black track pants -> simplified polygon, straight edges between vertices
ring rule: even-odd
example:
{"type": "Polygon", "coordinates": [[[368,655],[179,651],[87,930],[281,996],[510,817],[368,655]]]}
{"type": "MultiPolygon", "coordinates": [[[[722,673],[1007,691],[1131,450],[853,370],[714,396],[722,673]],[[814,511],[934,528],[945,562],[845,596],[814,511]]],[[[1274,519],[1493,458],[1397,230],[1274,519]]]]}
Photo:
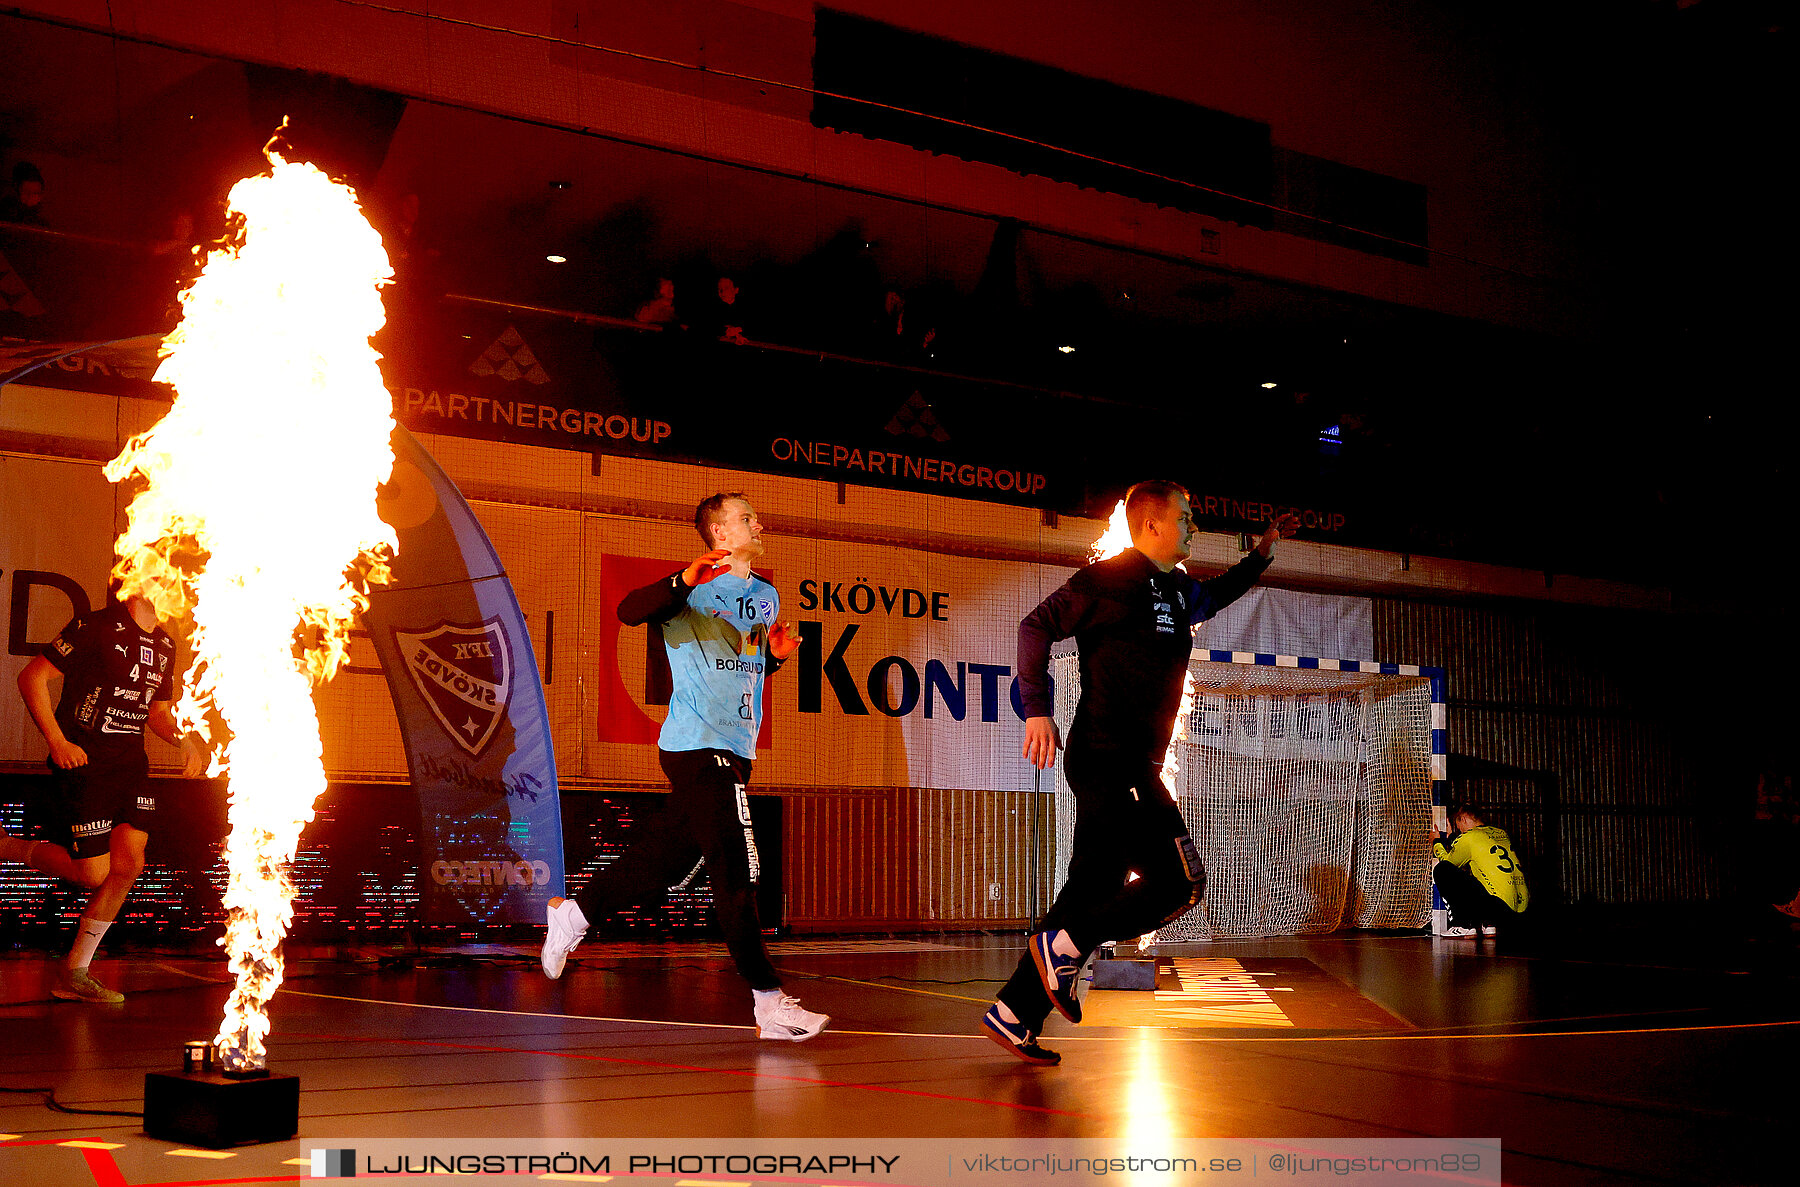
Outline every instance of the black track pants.
{"type": "Polygon", "coordinates": [[[751,827],[747,791],[751,762],[727,750],[659,751],[659,760],[672,788],[665,807],[648,821],[632,845],[575,897],[584,916],[595,922],[621,909],[654,899],[691,872],[702,855],[712,884],[716,918],[739,971],[754,989],[766,990],[780,987],[762,939],[754,895],[761,868],[751,827]]]}
{"type": "Polygon", "coordinates": [[[1506,903],[1490,893],[1468,868],[1440,860],[1433,871],[1433,879],[1450,910],[1452,925],[1467,927],[1490,926],[1503,927],[1517,923],[1522,917],[1506,903]]]}
{"type": "MultiPolygon", "coordinates": [[[[1080,749],[1065,751],[1065,773],[1076,800],[1076,819],[1068,878],[1053,904],[1034,930],[1066,929],[1085,955],[1106,941],[1133,938],[1166,925],[1200,901],[1205,883],[1204,872],[1180,811],[1160,780],[1160,760],[1103,751],[1080,749]]],[[[1039,1030],[1052,1007],[1028,952],[998,996],[1030,1029],[1039,1030]]]]}

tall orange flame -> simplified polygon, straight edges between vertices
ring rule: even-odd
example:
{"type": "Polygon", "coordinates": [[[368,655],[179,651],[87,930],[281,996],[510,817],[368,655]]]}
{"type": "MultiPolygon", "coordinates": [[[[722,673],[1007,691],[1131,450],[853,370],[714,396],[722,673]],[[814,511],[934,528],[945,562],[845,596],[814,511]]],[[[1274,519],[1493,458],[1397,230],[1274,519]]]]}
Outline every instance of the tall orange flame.
{"type": "Polygon", "coordinates": [[[154,428],[133,438],[105,470],[109,480],[137,484],[114,568],[123,596],[144,595],[166,621],[192,615],[191,660],[175,710],[181,723],[210,739],[217,721],[225,728],[209,773],[230,775],[226,949],[237,980],[216,1040],[227,1068],[254,1069],[266,1064],[267,1002],[283,979],[281,944],[292,916],[289,867],[325,779],[313,688],[333,676],[346,658],[348,631],[367,604],[367,584],[385,581],[398,540],[376,514],[376,488],[392,474],[392,410],[369,339],[385,321],[378,286],[393,275],[379,237],[362,215],[353,192],[316,168],[269,152],[270,172],[238,182],[228,199],[237,235],[208,256],[202,273],[182,295],[183,321],[164,341],[157,377],[177,390],[172,408],[154,428]]]}

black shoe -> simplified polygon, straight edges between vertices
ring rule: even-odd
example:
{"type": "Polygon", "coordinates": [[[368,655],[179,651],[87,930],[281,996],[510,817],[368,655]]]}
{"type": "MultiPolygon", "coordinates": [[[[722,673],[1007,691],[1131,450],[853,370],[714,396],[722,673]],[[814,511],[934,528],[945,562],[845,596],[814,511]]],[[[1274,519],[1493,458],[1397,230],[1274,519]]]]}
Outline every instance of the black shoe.
{"type": "Polygon", "coordinates": [[[1082,962],[1081,958],[1063,955],[1054,949],[1054,941],[1061,931],[1038,932],[1030,937],[1028,943],[1033,962],[1037,969],[1046,992],[1057,1011],[1072,1023],[1081,1023],[1082,1005],[1075,992],[1082,962]]]}
{"type": "Polygon", "coordinates": [[[987,1011],[982,1022],[990,1038],[1022,1061],[1039,1066],[1054,1066],[1060,1063],[1061,1055],[1037,1044],[1037,1034],[1026,1029],[1022,1022],[1016,1023],[1008,1022],[1000,1015],[998,1002],[987,1011]]]}

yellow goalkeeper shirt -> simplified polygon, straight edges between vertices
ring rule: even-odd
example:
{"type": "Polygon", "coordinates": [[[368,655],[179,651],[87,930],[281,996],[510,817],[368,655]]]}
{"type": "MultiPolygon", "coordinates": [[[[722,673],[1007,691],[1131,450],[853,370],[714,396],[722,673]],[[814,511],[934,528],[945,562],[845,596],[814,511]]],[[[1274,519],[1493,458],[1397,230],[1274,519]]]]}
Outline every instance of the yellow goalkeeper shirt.
{"type": "Polygon", "coordinates": [[[1469,869],[1486,890],[1516,912],[1524,912],[1529,902],[1529,894],[1508,834],[1497,826],[1482,825],[1458,835],[1448,849],[1440,842],[1434,842],[1433,852],[1438,858],[1469,869]]]}

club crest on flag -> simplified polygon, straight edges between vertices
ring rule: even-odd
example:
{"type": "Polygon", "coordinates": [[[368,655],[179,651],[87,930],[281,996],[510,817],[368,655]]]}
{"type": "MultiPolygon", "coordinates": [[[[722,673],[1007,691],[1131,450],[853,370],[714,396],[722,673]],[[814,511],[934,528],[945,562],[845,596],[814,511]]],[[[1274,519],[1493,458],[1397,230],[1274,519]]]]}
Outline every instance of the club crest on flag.
{"type": "Polygon", "coordinates": [[[488,745],[507,709],[512,688],[513,668],[508,639],[497,618],[475,625],[442,623],[425,633],[394,630],[395,643],[420,694],[444,730],[472,757],[479,757],[488,745]]]}

